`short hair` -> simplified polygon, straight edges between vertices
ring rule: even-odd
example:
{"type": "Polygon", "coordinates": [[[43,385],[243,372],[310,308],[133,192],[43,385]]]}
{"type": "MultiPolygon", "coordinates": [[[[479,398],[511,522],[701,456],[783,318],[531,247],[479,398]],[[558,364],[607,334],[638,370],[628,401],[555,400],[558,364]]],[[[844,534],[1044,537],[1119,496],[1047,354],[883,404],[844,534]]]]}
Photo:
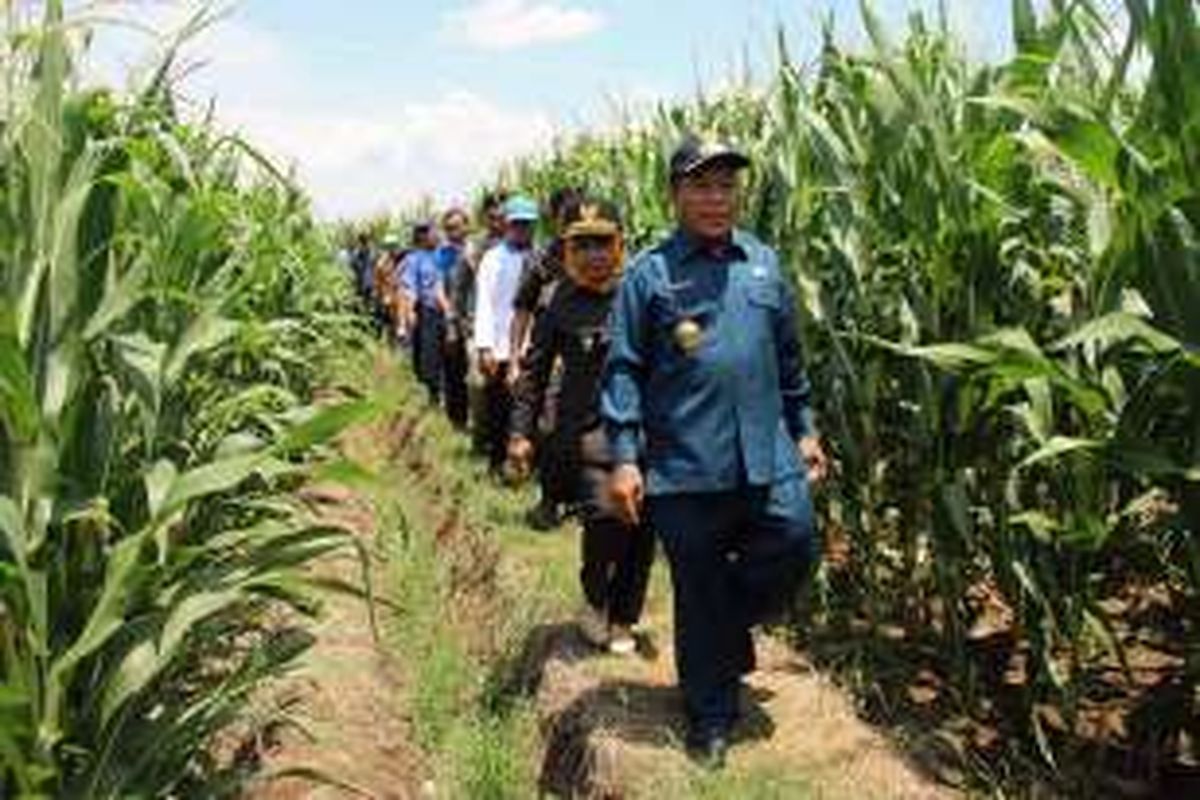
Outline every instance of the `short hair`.
{"type": "Polygon", "coordinates": [[[505,190],[494,190],[484,194],[479,207],[480,212],[485,214],[493,210],[501,207],[508,200],[508,192],[505,190]]]}
{"type": "Polygon", "coordinates": [[[580,188],[568,186],[555,189],[548,198],[548,209],[552,218],[557,218],[565,212],[569,212],[574,208],[578,208],[584,193],[580,188]]]}
{"type": "Polygon", "coordinates": [[[411,234],[411,241],[413,245],[419,244],[425,236],[429,235],[433,229],[432,224],[426,221],[420,221],[413,224],[411,234]]]}
{"type": "Polygon", "coordinates": [[[456,216],[460,217],[464,223],[469,223],[469,216],[463,208],[457,206],[453,206],[444,211],[441,217],[441,225],[444,229],[451,219],[456,216]]]}

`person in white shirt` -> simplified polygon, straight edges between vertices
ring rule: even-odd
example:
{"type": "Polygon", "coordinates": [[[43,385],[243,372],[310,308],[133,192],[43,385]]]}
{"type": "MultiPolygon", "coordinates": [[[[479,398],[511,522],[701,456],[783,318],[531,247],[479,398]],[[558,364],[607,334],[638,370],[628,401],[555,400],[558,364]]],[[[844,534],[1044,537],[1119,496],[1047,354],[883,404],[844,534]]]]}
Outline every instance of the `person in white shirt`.
{"type": "Polygon", "coordinates": [[[509,379],[510,361],[517,355],[510,352],[510,332],[514,311],[514,301],[526,261],[531,251],[534,227],[538,218],[538,206],[531,198],[515,196],[506,202],[504,209],[506,225],[505,239],[485,254],[478,270],[474,322],[474,345],[484,379],[486,440],[487,453],[492,471],[498,473],[502,471],[507,455],[507,446],[512,397],[509,379]]]}

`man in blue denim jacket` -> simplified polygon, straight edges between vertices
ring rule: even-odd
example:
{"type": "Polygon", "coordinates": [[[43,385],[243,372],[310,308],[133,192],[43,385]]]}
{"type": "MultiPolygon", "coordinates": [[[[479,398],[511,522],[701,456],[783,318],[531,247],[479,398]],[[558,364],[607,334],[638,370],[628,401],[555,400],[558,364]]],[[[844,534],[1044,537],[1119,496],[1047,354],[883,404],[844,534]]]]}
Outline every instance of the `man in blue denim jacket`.
{"type": "Polygon", "coordinates": [[[687,709],[689,750],[708,765],[721,766],[737,714],[741,677],[755,668],[750,627],[784,606],[816,559],[809,483],[823,478],[828,463],[813,425],[810,392],[797,333],[793,291],[772,250],[735,226],[740,172],[751,162],[732,147],[688,136],[671,158],[671,187],[679,228],[663,243],[641,254],[626,273],[614,308],[613,339],[603,385],[601,409],[617,465],[611,484],[613,500],[631,522],[645,515],[662,540],[671,568],[675,599],[676,665],[687,709]]]}

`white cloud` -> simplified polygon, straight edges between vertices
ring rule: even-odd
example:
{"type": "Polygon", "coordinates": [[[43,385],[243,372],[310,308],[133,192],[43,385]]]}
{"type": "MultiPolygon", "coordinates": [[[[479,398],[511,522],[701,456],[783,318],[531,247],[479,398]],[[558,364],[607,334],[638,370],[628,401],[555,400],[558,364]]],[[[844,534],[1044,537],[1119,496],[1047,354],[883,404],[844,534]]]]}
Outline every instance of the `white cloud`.
{"type": "Polygon", "coordinates": [[[477,48],[488,50],[509,50],[537,44],[571,41],[589,35],[603,28],[606,22],[602,14],[587,9],[534,0],[476,0],[473,5],[448,12],[443,18],[443,35],[453,41],[460,41],[477,48]]]}
{"type": "Polygon", "coordinates": [[[548,115],[504,109],[467,90],[453,90],[433,100],[401,104],[395,111],[331,115],[327,112],[242,106],[219,113],[266,151],[295,164],[301,179],[314,195],[319,213],[331,217],[354,216],[395,209],[429,196],[441,203],[464,201],[472,188],[493,177],[503,164],[518,155],[542,149],[553,140],[554,129],[548,115]]]}
{"type": "MultiPolygon", "coordinates": [[[[284,167],[292,167],[314,199],[318,213],[328,217],[349,217],[396,210],[428,196],[441,203],[465,201],[474,188],[495,175],[503,164],[518,156],[546,148],[556,131],[549,115],[536,109],[504,107],[461,86],[422,97],[376,98],[370,107],[350,105],[340,98],[315,96],[306,75],[306,64],[279,35],[250,25],[235,17],[206,30],[183,49],[178,93],[192,113],[204,113],[213,99],[219,125],[237,132],[284,167]]],[[[101,29],[90,72],[96,79],[121,84],[131,66],[148,64],[154,41],[146,36],[101,29]]],[[[139,22],[152,22],[157,30],[170,30],[183,16],[179,4],[139,4],[139,22]]]]}

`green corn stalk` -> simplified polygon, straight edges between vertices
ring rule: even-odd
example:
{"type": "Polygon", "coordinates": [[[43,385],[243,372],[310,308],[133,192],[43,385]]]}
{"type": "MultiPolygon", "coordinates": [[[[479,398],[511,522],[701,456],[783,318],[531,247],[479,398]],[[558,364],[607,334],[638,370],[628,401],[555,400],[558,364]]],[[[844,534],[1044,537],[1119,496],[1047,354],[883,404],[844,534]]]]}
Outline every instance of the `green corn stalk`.
{"type": "MultiPolygon", "coordinates": [[[[1002,690],[989,675],[973,594],[984,589],[1009,610],[1005,629],[988,633],[1005,654],[1031,653],[1011,725],[1023,734],[1019,749],[1061,772],[1075,760],[1070,732],[1088,701],[1087,671],[1101,663],[1125,665],[1124,640],[1102,601],[1123,585],[1164,584],[1183,608],[1193,608],[1198,585],[1196,522],[1200,517],[1200,385],[1196,372],[1200,320],[1200,179],[1200,27],[1194,2],[1126,0],[1122,23],[1100,4],[1013,2],[1015,53],[1004,65],[972,65],[944,28],[916,17],[902,42],[888,36],[867,2],[861,9],[872,44],[863,54],[843,51],[828,29],[816,63],[800,67],[780,34],[776,72],[768,83],[665,107],[618,133],[559,143],[551,154],[511,165],[499,182],[540,193],[571,183],[623,201],[630,238],[639,247],[656,239],[672,225],[664,157],[684,129],[721,133],[744,145],[756,162],[746,180],[744,221],[777,249],[797,280],[809,360],[824,429],[839,466],[821,501],[826,530],[849,536],[851,562],[827,580],[819,620],[834,631],[899,623],[942,655],[955,710],[975,715],[1002,690]],[[1048,704],[1060,709],[1068,734],[1049,731],[1038,709],[1048,704]]],[[[1184,708],[1151,738],[1195,723],[1196,709],[1184,708]]],[[[1200,665],[1191,655],[1183,677],[1195,687],[1200,665]]],[[[1178,651],[1198,652],[1193,632],[1178,651]]]]}
{"type": "Polygon", "coordinates": [[[303,199],[263,158],[242,143],[178,121],[170,112],[169,91],[159,80],[133,103],[73,89],[63,5],[52,0],[38,26],[7,29],[5,118],[0,136],[0,608],[0,794],[7,796],[121,797],[213,792],[225,776],[207,757],[212,738],[240,714],[255,686],[288,666],[307,644],[302,630],[279,631],[265,624],[266,611],[280,601],[306,613],[315,609],[312,588],[300,567],[325,553],[354,547],[350,533],[322,524],[289,498],[288,490],[307,475],[306,452],[377,410],[371,401],[319,410],[309,406],[322,351],[354,341],[354,327],[342,311],[347,287],[303,199]]]}

